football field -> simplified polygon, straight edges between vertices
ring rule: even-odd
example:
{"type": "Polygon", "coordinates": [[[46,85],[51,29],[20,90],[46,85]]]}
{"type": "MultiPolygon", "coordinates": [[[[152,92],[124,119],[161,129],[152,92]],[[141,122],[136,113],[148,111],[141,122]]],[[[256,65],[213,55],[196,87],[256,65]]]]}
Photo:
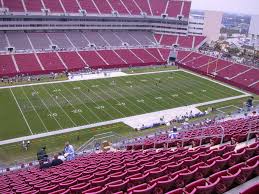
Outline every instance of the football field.
{"type": "Polygon", "coordinates": [[[235,96],[242,95],[242,93],[219,84],[182,71],[176,71],[174,72],[152,73],[140,75],[123,76],[121,77],[71,82],[53,83],[4,89],[0,89],[0,140],[47,132],[111,120],[136,115],[199,103],[235,96]]]}

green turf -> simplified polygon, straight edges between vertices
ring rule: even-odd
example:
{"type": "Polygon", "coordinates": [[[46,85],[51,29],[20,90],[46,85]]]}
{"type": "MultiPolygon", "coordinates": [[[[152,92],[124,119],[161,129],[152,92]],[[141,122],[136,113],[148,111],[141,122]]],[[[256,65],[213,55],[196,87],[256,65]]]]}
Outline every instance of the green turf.
{"type": "Polygon", "coordinates": [[[116,119],[124,117],[146,113],[198,103],[234,96],[241,95],[241,93],[218,84],[191,74],[181,71],[174,72],[150,74],[94,80],[60,83],[21,87],[17,88],[0,90],[0,108],[1,106],[0,117],[1,126],[0,133],[0,140],[57,130],[67,128],[116,119]],[[15,98],[18,103],[16,106],[15,98]],[[18,105],[20,106],[21,111],[19,110],[18,105]],[[28,126],[25,121],[27,119],[28,126]]]}
{"type": "Polygon", "coordinates": [[[122,123],[118,123],[116,124],[99,127],[72,132],[59,135],[50,136],[48,137],[31,140],[31,146],[27,151],[21,147],[21,142],[4,145],[0,146],[0,164],[8,165],[13,164],[17,161],[21,162],[24,161],[31,161],[36,159],[36,153],[39,148],[46,145],[48,154],[52,155],[59,152],[63,150],[65,142],[68,141],[76,148],[78,147],[91,138],[95,135],[112,131],[123,136],[131,136],[137,132],[128,126],[122,123]]]}

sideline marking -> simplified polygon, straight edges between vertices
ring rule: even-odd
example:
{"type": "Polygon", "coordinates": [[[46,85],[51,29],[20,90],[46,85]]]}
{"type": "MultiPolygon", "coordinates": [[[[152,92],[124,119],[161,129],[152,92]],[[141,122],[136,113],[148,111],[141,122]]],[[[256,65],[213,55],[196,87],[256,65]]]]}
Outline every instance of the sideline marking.
{"type": "Polygon", "coordinates": [[[33,136],[33,133],[31,129],[25,116],[24,113],[23,113],[21,108],[13,92],[11,88],[10,89],[10,90],[15,101],[20,111],[27,126],[30,131],[30,132],[33,136]]]}

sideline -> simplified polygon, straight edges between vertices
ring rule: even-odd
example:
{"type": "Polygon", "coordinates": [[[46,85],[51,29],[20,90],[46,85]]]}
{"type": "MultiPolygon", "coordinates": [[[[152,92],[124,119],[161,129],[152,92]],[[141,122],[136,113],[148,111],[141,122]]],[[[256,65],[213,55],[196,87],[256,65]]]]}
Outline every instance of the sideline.
{"type": "MultiPolygon", "coordinates": [[[[97,74],[85,74],[85,76],[81,79],[64,80],[60,81],[45,82],[39,83],[24,84],[20,85],[8,86],[0,86],[0,89],[4,89],[15,88],[31,86],[44,85],[59,83],[74,82],[89,80],[103,79],[107,79],[117,77],[132,76],[150,74],[156,74],[161,73],[172,72],[183,71],[180,69],[178,70],[169,70],[153,72],[147,72],[139,73],[129,74],[122,72],[108,72],[109,76],[105,76],[104,73],[104,72],[97,74]]],[[[81,77],[81,74],[78,74],[79,77],[81,77]]]]}

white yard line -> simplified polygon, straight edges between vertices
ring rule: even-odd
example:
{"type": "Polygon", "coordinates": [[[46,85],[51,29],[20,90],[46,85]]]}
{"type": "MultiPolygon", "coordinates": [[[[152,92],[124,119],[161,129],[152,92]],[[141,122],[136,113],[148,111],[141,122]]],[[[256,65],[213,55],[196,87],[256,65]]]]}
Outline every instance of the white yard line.
{"type": "Polygon", "coordinates": [[[25,91],[24,90],[23,86],[22,88],[23,94],[24,94],[31,105],[34,111],[40,120],[44,127],[47,132],[48,132],[48,130],[45,124],[38,113],[33,104],[30,100],[25,91]]]}
{"type": "MultiPolygon", "coordinates": [[[[134,87],[137,87],[141,89],[135,91],[138,92],[142,98],[148,99],[146,100],[149,102],[151,102],[156,104],[160,107],[164,107],[159,103],[156,103],[158,102],[153,99],[155,98],[152,99],[146,96],[147,95],[142,95],[144,94],[138,91],[143,91],[143,88],[138,87],[140,86],[135,85],[134,87]]],[[[143,93],[146,94],[147,94],[147,92],[143,93]]],[[[135,78],[134,81],[136,80],[135,78]]],[[[145,86],[144,83],[143,85],[145,86]]],[[[148,106],[147,103],[146,105],[148,106]]]]}
{"type": "MultiPolygon", "coordinates": [[[[58,93],[67,101],[74,110],[76,110],[76,106],[75,108],[74,105],[61,93],[63,92],[58,93]]],[[[90,122],[80,113],[79,113],[82,118],[88,123],[90,122]]],[[[58,88],[54,87],[52,83],[51,86],[53,86],[55,90],[58,88]]]]}
{"type": "MultiPolygon", "coordinates": [[[[37,96],[41,102],[46,108],[49,113],[52,114],[52,113],[49,108],[39,95],[37,95],[37,96]]],[[[57,117],[53,117],[54,119],[57,123],[60,128],[63,129],[63,128],[56,118],[57,117]]],[[[34,88],[33,87],[32,85],[31,87],[34,92],[36,92],[34,88]]]]}
{"type": "MultiPolygon", "coordinates": [[[[172,88],[168,87],[166,84],[162,84],[161,88],[160,86],[159,88],[165,92],[163,93],[168,93],[168,94],[169,98],[173,100],[175,102],[177,102],[177,104],[182,104],[182,103],[177,101],[177,100],[170,95],[173,95],[169,92],[167,91],[170,90],[168,91],[172,90],[172,88]],[[165,86],[165,90],[164,88],[165,86]]],[[[183,95],[188,99],[192,98],[192,96],[187,94],[185,93],[189,91],[185,91],[179,88],[178,90],[180,90],[182,95],[183,95]]],[[[149,76],[146,78],[150,79],[150,76],[149,76]]],[[[198,98],[196,99],[200,100],[200,98],[198,98]]],[[[178,93],[174,88],[173,90],[176,91],[178,93]]],[[[189,89],[188,86],[187,88],[189,89]]],[[[197,96],[195,95],[194,95],[193,96],[197,96]]]]}
{"type": "MultiPolygon", "coordinates": [[[[147,113],[145,114],[132,116],[118,119],[108,121],[97,123],[81,126],[70,128],[43,133],[34,135],[17,138],[6,140],[0,141],[0,145],[2,145],[19,142],[27,140],[29,140],[56,135],[71,132],[80,130],[85,129],[101,126],[105,125],[112,124],[120,122],[124,122],[126,120],[134,118],[137,120],[149,114],[155,114],[162,113],[160,112],[171,110],[169,109],[165,110],[164,110],[151,113],[147,113]]],[[[186,107],[193,107],[196,108],[200,106],[203,106],[212,104],[226,101],[241,98],[248,96],[246,95],[247,94],[243,95],[216,100],[211,101],[202,103],[194,104],[186,107]]],[[[184,108],[186,108],[185,107],[181,107],[184,108]]],[[[173,108],[176,109],[178,108],[173,108]]]]}
{"type": "Polygon", "coordinates": [[[69,116],[59,103],[55,100],[44,86],[42,86],[42,87],[52,99],[64,113],[70,120],[74,126],[77,126],[70,116],[69,116]]]}
{"type": "MultiPolygon", "coordinates": [[[[117,112],[118,112],[123,116],[124,114],[118,110],[106,101],[102,96],[98,95],[98,93],[95,93],[94,90],[91,89],[90,92],[92,92],[94,95],[103,100],[104,103],[107,104],[117,112]]],[[[81,91],[83,94],[84,95],[88,98],[98,107],[100,105],[96,103],[93,99],[89,97],[81,91]]],[[[112,118],[114,117],[108,112],[104,110],[106,109],[103,109],[103,113],[104,112],[112,118]]],[[[81,82],[78,83],[81,85],[83,85],[81,86],[88,89],[90,89],[86,86],[81,82]]],[[[100,91],[103,93],[104,93],[102,90],[100,91]]]]}
{"type": "MultiPolygon", "coordinates": [[[[219,92],[221,96],[222,94],[222,93],[221,89],[215,88],[211,86],[206,84],[199,80],[193,80],[194,84],[199,86],[200,87],[202,85],[204,85],[206,89],[207,88],[213,89],[213,93],[215,89],[216,93],[219,92]]],[[[178,76],[185,78],[183,79],[188,79],[188,77],[184,75],[180,75],[178,76]]],[[[228,92],[224,92],[227,94],[231,96],[232,96],[232,94],[228,92]]],[[[211,99],[211,98],[206,95],[207,97],[211,99]]],[[[218,95],[217,93],[216,95],[218,95]]],[[[225,97],[224,95],[223,97],[225,97]]]]}
{"type": "MultiPolygon", "coordinates": [[[[94,92],[94,90],[91,90],[91,92],[92,92],[97,96],[103,100],[105,104],[107,104],[117,112],[118,112],[124,117],[126,117],[126,115],[115,107],[110,103],[105,102],[107,101],[102,97],[102,94],[101,96],[94,92]]],[[[97,87],[97,89],[103,93],[105,95],[107,95],[107,93],[97,87]]],[[[87,87],[82,83],[79,83],[83,85],[83,87],[89,88],[87,87]]],[[[113,118],[113,116],[111,116],[108,112],[104,111],[108,114],[109,114],[110,117],[113,118]]],[[[114,98],[113,97],[109,95],[113,100],[114,98]]],[[[94,103],[96,104],[95,101],[94,103]]],[[[97,105],[98,107],[98,104],[97,105]]]]}
{"type": "Polygon", "coordinates": [[[251,96],[251,94],[247,92],[243,91],[232,86],[228,85],[224,83],[222,83],[219,81],[209,78],[205,76],[203,76],[199,74],[197,74],[193,72],[183,69],[180,69],[183,71],[194,75],[199,77],[213,82],[218,84],[229,88],[239,92],[248,95],[246,96],[251,96]]]}
{"type": "MultiPolygon", "coordinates": [[[[138,108],[140,108],[132,102],[130,101],[125,97],[119,93],[115,90],[112,90],[107,86],[101,82],[100,84],[101,84],[105,87],[111,91],[112,91],[118,95],[122,97],[120,98],[122,98],[129,102],[134,106],[138,108]]],[[[119,103],[122,103],[119,101],[115,98],[114,99],[112,94],[111,96],[109,93],[105,93],[108,94],[111,98],[119,103]]],[[[135,112],[131,111],[132,110],[126,107],[128,106],[124,106],[128,111],[134,114],[137,114],[135,112]]],[[[126,117],[125,114],[124,116],[126,117]]]]}
{"type": "Polygon", "coordinates": [[[10,90],[12,95],[19,109],[26,124],[31,134],[33,135],[33,133],[29,124],[28,123],[28,122],[20,106],[11,88],[10,90]]]}
{"type": "Polygon", "coordinates": [[[67,88],[63,83],[62,86],[63,87],[77,99],[82,105],[94,115],[95,115],[96,118],[100,121],[102,121],[102,119],[94,112],[87,106],[86,106],[85,102],[84,102],[76,95],[72,92],[71,92],[69,88],[67,88]]]}

